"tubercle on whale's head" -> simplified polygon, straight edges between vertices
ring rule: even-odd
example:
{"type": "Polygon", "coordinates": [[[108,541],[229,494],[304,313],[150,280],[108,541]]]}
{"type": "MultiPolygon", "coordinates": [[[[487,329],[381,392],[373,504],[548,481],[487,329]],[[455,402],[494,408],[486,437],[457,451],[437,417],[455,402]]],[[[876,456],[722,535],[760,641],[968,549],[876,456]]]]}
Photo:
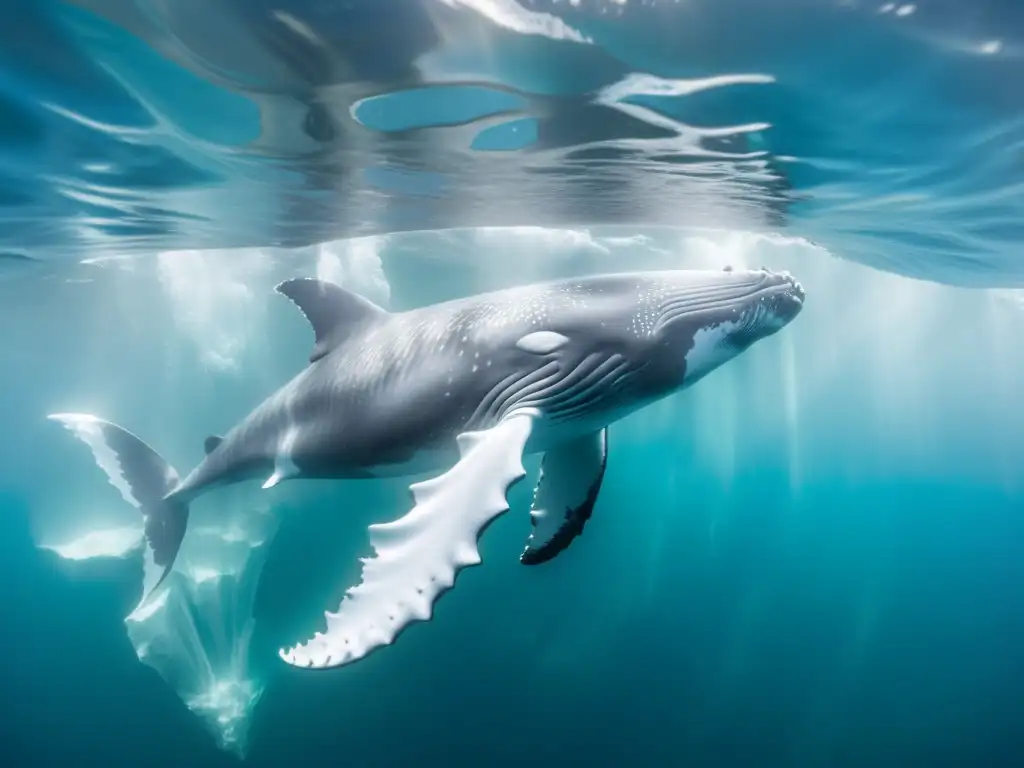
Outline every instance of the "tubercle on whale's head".
{"type": "Polygon", "coordinates": [[[689,386],[738,355],[756,342],[777,332],[794,320],[802,310],[806,293],[799,282],[787,272],[778,272],[762,269],[745,271],[724,270],[719,281],[714,281],[710,290],[707,283],[684,302],[677,302],[675,311],[670,307],[663,320],[666,332],[677,352],[682,352],[684,365],[682,385],[689,386]]]}

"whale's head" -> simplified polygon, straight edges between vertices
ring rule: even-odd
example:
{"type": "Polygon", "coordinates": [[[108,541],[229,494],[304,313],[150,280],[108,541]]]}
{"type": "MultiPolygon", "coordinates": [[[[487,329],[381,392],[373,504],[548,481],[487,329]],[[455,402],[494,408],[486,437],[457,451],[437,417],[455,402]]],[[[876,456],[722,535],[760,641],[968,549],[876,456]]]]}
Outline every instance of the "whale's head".
{"type": "Polygon", "coordinates": [[[791,322],[802,311],[805,295],[802,285],[786,272],[777,273],[767,270],[727,270],[717,272],[679,273],[666,297],[660,303],[656,332],[665,362],[673,367],[677,384],[689,386],[741,353],[757,341],[775,333],[791,322]]]}

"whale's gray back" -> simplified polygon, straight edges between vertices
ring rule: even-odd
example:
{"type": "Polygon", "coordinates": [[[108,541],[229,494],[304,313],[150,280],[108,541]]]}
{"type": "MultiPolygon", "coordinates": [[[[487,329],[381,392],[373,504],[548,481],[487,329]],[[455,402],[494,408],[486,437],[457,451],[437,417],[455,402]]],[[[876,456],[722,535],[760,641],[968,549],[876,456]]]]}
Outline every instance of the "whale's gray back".
{"type": "Polygon", "coordinates": [[[644,343],[655,313],[643,311],[647,297],[638,290],[636,276],[548,284],[487,294],[391,315],[349,338],[289,384],[276,398],[303,435],[303,449],[295,454],[296,464],[305,471],[332,473],[341,465],[381,472],[390,464],[398,470],[420,452],[453,449],[455,434],[488,427],[525,400],[556,396],[559,382],[568,373],[585,386],[629,365],[630,348],[644,343]],[[516,346],[523,337],[540,332],[558,333],[567,340],[562,347],[546,355],[516,346]]]}

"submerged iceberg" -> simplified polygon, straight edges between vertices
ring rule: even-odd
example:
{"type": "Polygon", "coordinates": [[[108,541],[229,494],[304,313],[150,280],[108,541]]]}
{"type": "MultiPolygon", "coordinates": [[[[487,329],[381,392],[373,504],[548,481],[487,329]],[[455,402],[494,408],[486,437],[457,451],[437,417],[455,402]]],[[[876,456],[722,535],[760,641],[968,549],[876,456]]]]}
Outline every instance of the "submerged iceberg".
{"type": "Polygon", "coordinates": [[[109,528],[99,528],[88,532],[63,544],[40,544],[41,548],[54,552],[62,558],[68,560],[88,560],[98,558],[121,558],[129,556],[141,549],[143,533],[142,524],[136,527],[128,526],[109,528]]]}
{"type": "Polygon", "coordinates": [[[156,670],[176,691],[189,708],[202,719],[220,747],[244,758],[248,743],[250,717],[265,687],[249,665],[249,650],[254,626],[253,605],[265,558],[276,527],[276,519],[269,507],[256,509],[234,504],[228,511],[221,505],[220,512],[230,511],[218,525],[196,526],[182,552],[182,562],[167,579],[167,586],[125,618],[128,635],[141,661],[156,670]]]}
{"type": "MultiPolygon", "coordinates": [[[[239,494],[219,493],[215,520],[208,523],[198,515],[184,544],[177,565],[160,588],[125,617],[126,631],[140,661],[154,669],[176,692],[187,707],[201,719],[220,747],[244,759],[248,747],[250,718],[264,690],[264,682],[250,666],[249,651],[254,626],[253,605],[266,554],[277,527],[277,518],[268,506],[255,508],[239,494]]],[[[98,558],[131,558],[142,564],[143,538],[141,525],[94,529],[64,543],[39,545],[67,560],[82,561],[98,558]]],[[[141,567],[136,574],[142,588],[141,567]]]]}

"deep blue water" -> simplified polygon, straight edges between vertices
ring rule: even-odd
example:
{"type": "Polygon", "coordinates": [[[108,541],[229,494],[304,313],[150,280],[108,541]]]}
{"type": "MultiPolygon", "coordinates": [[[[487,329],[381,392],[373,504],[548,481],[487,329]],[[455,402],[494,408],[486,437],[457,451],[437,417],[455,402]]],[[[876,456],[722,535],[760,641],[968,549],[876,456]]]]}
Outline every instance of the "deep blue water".
{"type": "Polygon", "coordinates": [[[1024,164],[1024,6],[1010,0],[898,3],[828,0],[607,1],[443,0],[8,1],[0,34],[0,365],[4,380],[0,467],[0,765],[217,766],[352,765],[867,766],[1016,766],[1024,761],[1024,478],[1024,293],[1024,164]],[[413,626],[393,645],[348,668],[311,673],[282,664],[276,650],[309,635],[358,576],[369,525],[408,511],[406,481],[296,482],[266,492],[253,485],[211,494],[198,503],[163,612],[125,624],[140,598],[140,555],[110,532],[137,536],[137,515],[107,483],[86,449],[44,416],[59,411],[88,411],[130,427],[186,472],[200,460],[205,435],[222,433],[305,364],[312,338],[305,321],[272,287],[295,274],[331,279],[393,310],[547,278],[620,270],[724,266],[790,269],[807,287],[808,304],[796,322],[687,391],[611,427],[608,475],[587,532],[553,562],[534,569],[519,565],[536,462],[482,542],[483,565],[464,571],[429,623],[413,626]],[[250,684],[259,700],[230,698],[250,684]],[[231,724],[215,722],[241,700],[231,724]]]}
{"type": "MultiPolygon", "coordinates": [[[[1019,729],[1022,618],[1012,581],[1020,578],[1017,505],[976,485],[935,488],[930,482],[879,484],[844,493],[838,506],[835,487],[813,491],[799,508],[764,500],[785,492],[762,477],[740,478],[751,490],[733,497],[738,509],[736,529],[722,538],[717,558],[694,557],[693,528],[681,522],[663,528],[660,535],[679,538],[656,595],[636,606],[629,579],[609,572],[627,562],[620,534],[629,535],[627,520],[588,539],[586,553],[531,586],[492,556],[489,567],[448,597],[433,626],[409,632],[405,643],[345,674],[281,673],[255,715],[251,765],[277,765],[301,761],[383,766],[434,760],[454,765],[516,765],[527,759],[546,766],[573,763],[671,765],[1015,765],[1022,745],[1019,729]],[[570,672],[541,668],[537,656],[558,643],[570,672]],[[801,526],[786,537],[779,516],[817,516],[825,508],[829,519],[801,526]],[[935,510],[928,526],[907,518],[907,508],[935,510]],[[587,617],[592,612],[617,614],[603,623],[587,617]],[[965,535],[965,517],[978,524],[965,535]]],[[[22,581],[3,597],[5,614],[19,616],[17,638],[4,638],[17,662],[5,672],[6,747],[14,765],[72,765],[87,757],[108,765],[231,765],[164,685],[136,661],[116,620],[134,601],[103,566],[71,579],[49,559],[33,555],[27,531],[7,522],[4,540],[22,581]],[[67,631],[64,641],[44,639],[67,631]]],[[[637,503],[632,494],[611,494],[604,511],[637,503]]],[[[28,511],[5,502],[8,522],[28,511]]]]}

